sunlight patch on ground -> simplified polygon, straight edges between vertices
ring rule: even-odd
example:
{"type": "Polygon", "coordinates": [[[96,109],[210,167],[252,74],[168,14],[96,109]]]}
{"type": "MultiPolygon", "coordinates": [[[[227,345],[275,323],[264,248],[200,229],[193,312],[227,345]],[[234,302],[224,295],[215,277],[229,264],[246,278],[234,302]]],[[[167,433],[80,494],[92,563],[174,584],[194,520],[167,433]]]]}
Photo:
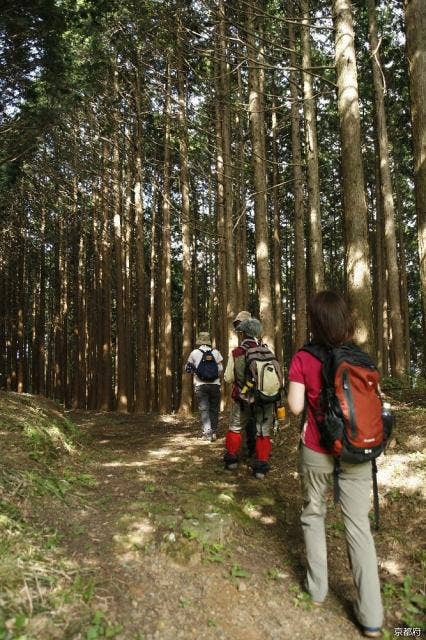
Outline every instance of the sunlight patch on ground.
{"type": "MultiPolygon", "coordinates": [[[[229,491],[231,486],[234,490],[237,486],[234,482],[232,485],[229,481],[215,481],[212,483],[215,488],[222,490],[229,491]]],[[[232,478],[231,474],[230,476],[229,475],[230,479],[232,478]]]]}
{"type": "Polygon", "coordinates": [[[218,500],[219,500],[226,503],[231,502],[235,499],[233,498],[235,497],[222,493],[218,496],[218,500]]]}
{"type": "MultiPolygon", "coordinates": [[[[204,516],[208,519],[213,519],[220,516],[220,513],[218,512],[211,511],[204,514],[204,516]]],[[[211,504],[210,508],[213,509],[213,507],[211,504]]]]}
{"type": "Polygon", "coordinates": [[[414,493],[419,490],[425,498],[426,496],[426,455],[419,452],[408,454],[388,454],[380,459],[378,466],[378,480],[379,486],[386,489],[395,488],[402,489],[409,493],[414,493]]]}
{"type": "Polygon", "coordinates": [[[394,576],[399,577],[403,575],[404,570],[400,563],[394,560],[388,559],[389,560],[385,560],[380,563],[382,568],[386,570],[389,574],[394,576]]]}
{"type": "Polygon", "coordinates": [[[242,508],[243,512],[251,518],[253,519],[260,520],[262,517],[262,513],[256,506],[252,505],[247,505],[247,504],[242,508]]]}
{"type": "Polygon", "coordinates": [[[170,414],[165,414],[167,415],[163,415],[159,416],[159,421],[168,424],[175,424],[179,423],[179,419],[176,415],[170,414]]]}
{"type": "Polygon", "coordinates": [[[155,458],[163,458],[170,455],[170,454],[174,452],[173,448],[165,447],[163,447],[163,448],[155,450],[149,450],[148,449],[147,454],[154,457],[155,458]]]}
{"type": "Polygon", "coordinates": [[[426,439],[417,435],[418,434],[408,437],[405,445],[407,448],[413,451],[421,451],[424,445],[424,441],[426,439]]]}
{"type": "Polygon", "coordinates": [[[104,467],[111,468],[124,467],[141,467],[145,466],[148,462],[135,461],[127,463],[122,462],[118,461],[113,461],[111,462],[102,463],[101,466],[104,467]]]}
{"type": "Polygon", "coordinates": [[[151,539],[155,529],[153,525],[147,519],[140,522],[135,522],[131,524],[128,532],[121,534],[115,534],[113,537],[114,542],[127,552],[133,549],[142,547],[151,539]]]}

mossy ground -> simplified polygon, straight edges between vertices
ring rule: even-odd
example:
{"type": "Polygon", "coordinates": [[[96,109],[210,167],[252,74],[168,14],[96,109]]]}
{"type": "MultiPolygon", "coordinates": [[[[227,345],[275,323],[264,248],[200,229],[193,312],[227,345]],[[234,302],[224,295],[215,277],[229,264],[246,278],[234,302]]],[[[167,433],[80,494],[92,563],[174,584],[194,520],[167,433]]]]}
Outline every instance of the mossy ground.
{"type": "MultiPolygon", "coordinates": [[[[323,609],[314,608],[302,589],[304,552],[299,520],[301,501],[296,469],[298,428],[292,423],[275,435],[271,472],[264,482],[255,480],[244,462],[234,474],[224,472],[221,462],[223,439],[211,444],[198,440],[198,419],[182,420],[173,416],[125,416],[114,414],[75,413],[65,419],[59,407],[38,397],[0,394],[0,439],[3,464],[0,479],[0,584],[0,640],[28,640],[117,638],[122,640],[221,639],[228,640],[349,638],[360,637],[351,610],[353,591],[339,509],[330,502],[327,528],[330,565],[330,593],[323,609]]],[[[424,597],[424,531],[422,527],[425,410],[411,397],[409,402],[398,401],[398,427],[388,452],[379,462],[381,529],[375,534],[386,612],[386,635],[392,638],[394,627],[420,627],[424,597]]],[[[225,433],[226,421],[221,419],[221,435],[225,433]]]]}

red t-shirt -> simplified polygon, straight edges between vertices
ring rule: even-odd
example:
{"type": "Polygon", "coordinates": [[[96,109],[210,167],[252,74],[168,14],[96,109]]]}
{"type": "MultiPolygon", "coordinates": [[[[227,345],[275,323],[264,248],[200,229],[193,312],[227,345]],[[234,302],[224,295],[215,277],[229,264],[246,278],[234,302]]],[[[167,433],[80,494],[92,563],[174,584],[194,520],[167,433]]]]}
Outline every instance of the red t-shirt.
{"type": "Polygon", "coordinates": [[[322,363],[310,353],[303,351],[298,351],[292,359],[289,370],[289,380],[295,382],[300,383],[304,385],[308,403],[307,417],[303,426],[301,437],[302,441],[308,448],[321,453],[330,454],[320,443],[320,434],[314,416],[314,411],[319,409],[319,401],[321,389],[321,373],[322,363]]]}

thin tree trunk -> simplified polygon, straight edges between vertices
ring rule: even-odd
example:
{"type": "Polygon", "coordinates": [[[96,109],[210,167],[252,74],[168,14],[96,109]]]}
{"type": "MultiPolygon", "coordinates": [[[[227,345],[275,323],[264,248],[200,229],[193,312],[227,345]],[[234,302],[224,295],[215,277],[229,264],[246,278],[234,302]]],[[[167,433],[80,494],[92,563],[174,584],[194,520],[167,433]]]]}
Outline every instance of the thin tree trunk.
{"type": "MultiPolygon", "coordinates": [[[[12,257],[13,253],[13,247],[10,255],[8,275],[8,298],[9,302],[8,321],[9,327],[8,338],[7,367],[8,374],[7,381],[7,390],[16,391],[17,369],[17,330],[18,308],[18,304],[16,296],[17,287],[15,286],[16,280],[17,262],[15,257],[12,257]]],[[[34,323],[35,312],[33,308],[32,317],[32,322],[34,323]]],[[[15,255],[20,255],[17,251],[15,255]]]]}
{"type": "MultiPolygon", "coordinates": [[[[208,313],[210,318],[213,340],[217,348],[222,349],[221,338],[221,328],[218,317],[219,301],[218,268],[219,262],[219,246],[213,242],[214,234],[218,227],[217,214],[217,201],[215,202],[216,210],[216,215],[214,215],[213,208],[213,199],[212,195],[213,191],[214,176],[209,171],[207,200],[208,206],[208,226],[209,234],[207,239],[208,251],[208,256],[207,267],[208,271],[207,278],[207,285],[210,289],[212,293],[211,297],[207,302],[208,313]]],[[[195,331],[199,330],[198,324],[195,331]]]]}
{"type": "Polygon", "coordinates": [[[158,223],[157,206],[157,195],[158,191],[155,181],[152,188],[153,189],[152,198],[152,209],[151,214],[152,218],[151,227],[151,243],[150,266],[150,309],[148,321],[149,347],[149,377],[150,399],[150,410],[154,411],[158,410],[158,371],[157,348],[159,331],[158,327],[159,323],[159,314],[157,311],[159,307],[158,300],[159,289],[158,284],[158,243],[157,239],[159,234],[157,230],[158,223]]]}
{"type": "MultiPolygon", "coordinates": [[[[395,181],[395,196],[397,233],[398,255],[398,263],[400,278],[400,297],[401,301],[403,325],[404,345],[405,365],[407,373],[410,373],[411,363],[410,326],[408,294],[408,281],[407,274],[409,271],[407,261],[407,255],[404,230],[405,230],[403,215],[403,207],[399,189],[398,188],[398,181],[395,181]]],[[[398,166],[396,163],[394,169],[396,176],[399,173],[398,166]]]]}
{"type": "Polygon", "coordinates": [[[170,177],[171,155],[171,80],[170,63],[168,59],[166,73],[165,99],[164,114],[164,153],[163,176],[163,228],[161,253],[162,257],[160,290],[162,294],[162,312],[161,316],[160,349],[161,356],[159,370],[159,380],[160,400],[159,409],[161,413],[171,412],[172,404],[172,353],[173,349],[172,334],[171,301],[171,227],[170,216],[171,200],[170,177]]]}
{"type": "Polygon", "coordinates": [[[376,312],[377,360],[377,365],[380,371],[383,371],[385,359],[387,355],[385,351],[383,315],[386,290],[386,275],[384,262],[383,233],[382,204],[380,177],[379,158],[377,153],[376,160],[375,183],[376,217],[375,234],[375,259],[374,298],[376,312]]]}
{"type": "Polygon", "coordinates": [[[59,212],[56,224],[56,232],[57,240],[55,250],[55,255],[54,272],[56,295],[54,319],[53,320],[54,327],[53,331],[54,335],[54,349],[55,353],[54,358],[53,393],[53,397],[63,402],[64,396],[62,362],[63,322],[63,307],[64,301],[63,297],[64,283],[64,279],[67,274],[63,272],[64,260],[64,256],[63,252],[64,248],[63,227],[62,216],[59,212]]]}
{"type": "Polygon", "coordinates": [[[148,361],[147,354],[146,287],[144,236],[143,184],[142,141],[142,126],[141,99],[142,93],[141,72],[138,68],[135,91],[136,109],[135,145],[136,149],[134,184],[135,237],[136,247],[136,303],[135,320],[136,342],[136,388],[135,411],[140,412],[148,410],[148,400],[147,367],[148,361]]]}
{"type": "Polygon", "coordinates": [[[79,242],[78,273],[78,309],[77,326],[79,334],[78,347],[77,395],[77,407],[85,410],[86,406],[87,388],[86,384],[87,376],[87,361],[86,356],[87,348],[87,293],[85,287],[85,260],[86,242],[81,228],[79,242]]]}
{"type": "Polygon", "coordinates": [[[68,283],[68,297],[72,302],[70,348],[71,379],[70,380],[70,402],[73,409],[78,409],[79,381],[79,364],[80,341],[81,337],[80,332],[79,321],[81,313],[80,308],[81,302],[79,288],[80,235],[82,233],[81,224],[78,208],[78,189],[77,176],[74,175],[72,181],[72,210],[70,236],[69,272],[70,276],[68,283]]]}
{"type": "Polygon", "coordinates": [[[302,54],[303,84],[305,131],[305,141],[307,172],[307,178],[309,213],[309,246],[310,268],[310,288],[312,292],[316,292],[324,288],[324,267],[321,222],[319,177],[318,145],[316,119],[316,108],[313,87],[313,75],[307,70],[311,68],[310,27],[310,21],[309,0],[301,0],[302,22],[302,54]]]}
{"type": "Polygon", "coordinates": [[[273,232],[272,245],[274,285],[274,306],[275,328],[275,353],[281,363],[284,357],[283,348],[283,317],[282,294],[281,259],[281,233],[280,210],[280,186],[279,188],[280,177],[278,165],[278,137],[277,132],[278,128],[276,98],[275,97],[276,90],[275,83],[273,83],[272,114],[272,193],[273,215],[273,232]]]}
{"type": "Polygon", "coordinates": [[[125,192],[122,210],[123,230],[123,274],[124,288],[123,286],[125,336],[127,365],[126,386],[128,402],[128,411],[132,412],[135,408],[135,372],[136,366],[135,339],[135,315],[136,279],[134,275],[136,270],[135,263],[135,202],[134,198],[135,170],[135,158],[134,149],[125,131],[124,136],[125,153],[123,160],[123,179],[125,183],[125,192]]]}
{"type": "Polygon", "coordinates": [[[403,329],[401,322],[402,313],[400,296],[395,224],[395,214],[388,146],[388,140],[384,100],[384,94],[382,74],[380,63],[375,4],[375,0],[368,0],[369,32],[373,72],[377,133],[380,163],[379,162],[383,209],[383,217],[385,228],[385,246],[388,275],[390,321],[392,329],[392,345],[394,366],[391,373],[399,378],[406,373],[405,365],[403,329]]]}
{"type": "Polygon", "coordinates": [[[33,393],[42,395],[45,391],[45,324],[46,306],[45,302],[46,298],[45,285],[46,281],[45,264],[45,206],[41,207],[41,222],[40,226],[41,240],[39,249],[37,283],[37,300],[35,304],[34,317],[34,323],[32,355],[32,385],[33,393]]]}
{"type": "Polygon", "coordinates": [[[343,180],[347,284],[349,300],[356,322],[355,340],[372,355],[375,351],[372,317],[372,299],[367,217],[367,209],[364,190],[364,180],[361,151],[360,120],[358,97],[358,86],[354,42],[353,23],[350,0],[333,0],[338,94],[338,106],[342,151],[342,176],[343,180]]]}
{"type": "Polygon", "coordinates": [[[259,300],[260,316],[263,326],[263,338],[269,345],[274,345],[274,323],[271,290],[268,238],[266,165],[266,154],[264,124],[263,84],[262,68],[263,64],[262,45],[258,48],[256,44],[256,35],[258,31],[252,3],[247,3],[247,49],[248,69],[250,126],[252,146],[252,156],[255,192],[254,197],[257,285],[259,300]]]}
{"type": "MultiPolygon", "coordinates": [[[[245,179],[244,172],[245,163],[244,122],[241,116],[241,110],[236,113],[235,120],[235,124],[237,132],[236,153],[237,160],[236,167],[237,184],[236,191],[236,202],[235,207],[237,216],[236,221],[236,238],[237,258],[236,275],[237,273],[238,310],[247,309],[248,301],[247,252],[247,224],[246,201],[245,179]]],[[[237,67],[237,79],[238,103],[243,105],[243,86],[240,66],[237,67]]]]}
{"type": "Polygon", "coordinates": [[[230,72],[228,59],[227,40],[228,39],[224,0],[219,0],[218,15],[219,82],[221,86],[220,96],[221,100],[220,106],[222,133],[222,146],[224,171],[223,175],[224,189],[225,246],[226,250],[225,256],[226,260],[226,280],[227,300],[226,312],[228,324],[228,346],[230,350],[235,344],[235,334],[232,329],[232,322],[236,315],[237,295],[235,255],[233,225],[233,203],[231,147],[231,126],[229,102],[230,98],[230,72]]]}
{"type": "Polygon", "coordinates": [[[112,349],[111,326],[111,263],[112,257],[111,244],[110,221],[108,198],[108,153],[106,144],[104,141],[102,156],[101,201],[102,226],[101,253],[101,281],[102,303],[101,357],[100,362],[101,383],[101,388],[99,409],[102,411],[108,411],[112,409],[112,349]]]}
{"type": "MultiPolygon", "coordinates": [[[[26,365],[25,342],[25,278],[26,264],[25,239],[23,233],[21,239],[20,251],[18,256],[17,285],[17,358],[17,384],[16,389],[19,394],[25,392],[25,373],[26,365]]],[[[40,292],[45,293],[45,282],[40,283],[40,292]]],[[[39,358],[39,367],[45,362],[41,360],[41,349],[37,354],[39,358]]],[[[41,265],[40,276],[45,274],[42,260],[41,265]]],[[[44,338],[39,335],[40,339],[40,345],[44,345],[44,338]]],[[[40,330],[40,316],[38,316],[38,330],[40,330]]],[[[44,371],[44,365],[40,372],[40,380],[44,371]]],[[[40,301],[43,307],[43,298],[40,294],[40,301]]],[[[42,249],[44,256],[44,244],[43,242],[42,249]]],[[[44,239],[44,228],[42,232],[44,239]]]]}
{"type": "Polygon", "coordinates": [[[116,350],[117,392],[117,410],[124,413],[128,412],[129,404],[128,392],[126,383],[127,379],[128,356],[126,347],[127,345],[125,327],[125,309],[123,267],[123,241],[122,237],[123,231],[123,210],[121,200],[121,172],[119,164],[120,160],[119,155],[119,142],[118,131],[113,142],[112,157],[112,191],[113,215],[115,271],[116,293],[116,334],[117,346],[116,350]]]}
{"type": "MultiPolygon", "coordinates": [[[[190,187],[189,180],[186,105],[186,92],[183,56],[183,28],[182,21],[183,15],[182,8],[179,10],[177,40],[177,77],[178,83],[179,121],[180,180],[182,203],[181,219],[182,233],[182,278],[183,284],[182,299],[182,362],[186,361],[192,349],[192,326],[193,322],[192,311],[192,269],[191,246],[192,242],[191,233],[191,217],[189,191],[190,187]]],[[[181,395],[179,412],[183,415],[190,415],[192,407],[192,380],[182,367],[181,382],[181,395]]]]}
{"type": "Polygon", "coordinates": [[[293,179],[294,213],[294,245],[295,319],[294,350],[298,349],[306,342],[307,332],[306,287],[305,245],[304,222],[303,183],[300,132],[300,125],[298,87],[298,78],[295,70],[296,62],[294,26],[290,21],[288,27],[291,66],[293,70],[290,73],[291,115],[291,136],[293,179]]]}
{"type": "Polygon", "coordinates": [[[158,411],[158,384],[157,351],[158,337],[159,333],[158,328],[159,321],[158,304],[158,235],[157,226],[159,228],[157,206],[158,206],[157,197],[158,190],[155,180],[152,187],[151,224],[151,242],[150,265],[149,302],[148,330],[149,344],[149,407],[150,411],[158,411]]]}
{"type": "Polygon", "coordinates": [[[93,194],[92,225],[90,239],[90,247],[86,254],[86,290],[87,294],[88,354],[87,371],[88,369],[88,394],[87,403],[88,409],[93,410],[98,407],[98,398],[100,381],[99,378],[99,361],[100,351],[98,347],[98,335],[102,324],[98,321],[101,304],[99,283],[100,281],[100,272],[99,251],[100,241],[98,229],[100,229],[99,210],[99,196],[97,182],[95,179],[92,186],[93,194]]]}
{"type": "Polygon", "coordinates": [[[228,291],[227,286],[226,235],[225,200],[225,185],[223,153],[223,131],[221,121],[221,107],[223,100],[219,66],[217,61],[219,57],[218,45],[216,45],[217,53],[215,59],[216,92],[215,109],[216,156],[216,218],[218,243],[217,247],[218,255],[218,268],[217,272],[218,290],[218,299],[219,307],[217,320],[219,331],[219,341],[221,348],[226,350],[228,343],[228,328],[227,315],[226,311],[228,307],[227,298],[228,291]]]}
{"type": "Polygon", "coordinates": [[[6,281],[5,262],[0,262],[0,389],[5,389],[6,385],[7,368],[6,364],[7,338],[7,325],[6,302],[7,290],[6,281]]]}
{"type": "Polygon", "coordinates": [[[409,66],[411,109],[411,114],[413,133],[414,167],[414,175],[417,219],[421,290],[423,322],[423,373],[426,377],[426,0],[405,0],[406,43],[407,55],[409,66]]]}
{"type": "Polygon", "coordinates": [[[402,319],[404,342],[405,367],[407,374],[410,370],[410,329],[409,316],[408,295],[407,272],[407,266],[405,244],[404,233],[402,225],[398,225],[398,235],[399,245],[398,260],[400,279],[400,289],[401,303],[402,319]]]}

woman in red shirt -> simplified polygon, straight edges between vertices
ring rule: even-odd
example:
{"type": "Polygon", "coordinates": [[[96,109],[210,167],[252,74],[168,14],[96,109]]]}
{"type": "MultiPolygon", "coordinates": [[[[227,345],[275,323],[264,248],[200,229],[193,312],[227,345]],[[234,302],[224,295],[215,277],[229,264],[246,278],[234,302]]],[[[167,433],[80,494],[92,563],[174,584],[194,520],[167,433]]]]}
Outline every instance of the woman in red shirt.
{"type": "MultiPolygon", "coordinates": [[[[312,354],[301,350],[296,353],[290,364],[288,401],[291,412],[297,416],[306,409],[306,417],[302,428],[299,465],[304,502],[301,520],[304,535],[307,558],[307,571],[305,586],[315,605],[320,606],[326,598],[328,587],[326,536],[325,532],[326,494],[331,484],[334,468],[334,457],[323,447],[315,416],[321,417],[320,395],[321,391],[321,362],[312,354]]],[[[355,605],[355,613],[366,637],[380,638],[383,615],[375,545],[370,529],[369,517],[371,482],[371,462],[352,464],[341,462],[339,477],[340,502],[344,523],[348,553],[357,595],[355,605]]],[[[346,343],[352,339],[354,331],[352,318],[344,299],[334,291],[321,291],[312,298],[309,308],[312,342],[327,349],[346,343]]]]}

